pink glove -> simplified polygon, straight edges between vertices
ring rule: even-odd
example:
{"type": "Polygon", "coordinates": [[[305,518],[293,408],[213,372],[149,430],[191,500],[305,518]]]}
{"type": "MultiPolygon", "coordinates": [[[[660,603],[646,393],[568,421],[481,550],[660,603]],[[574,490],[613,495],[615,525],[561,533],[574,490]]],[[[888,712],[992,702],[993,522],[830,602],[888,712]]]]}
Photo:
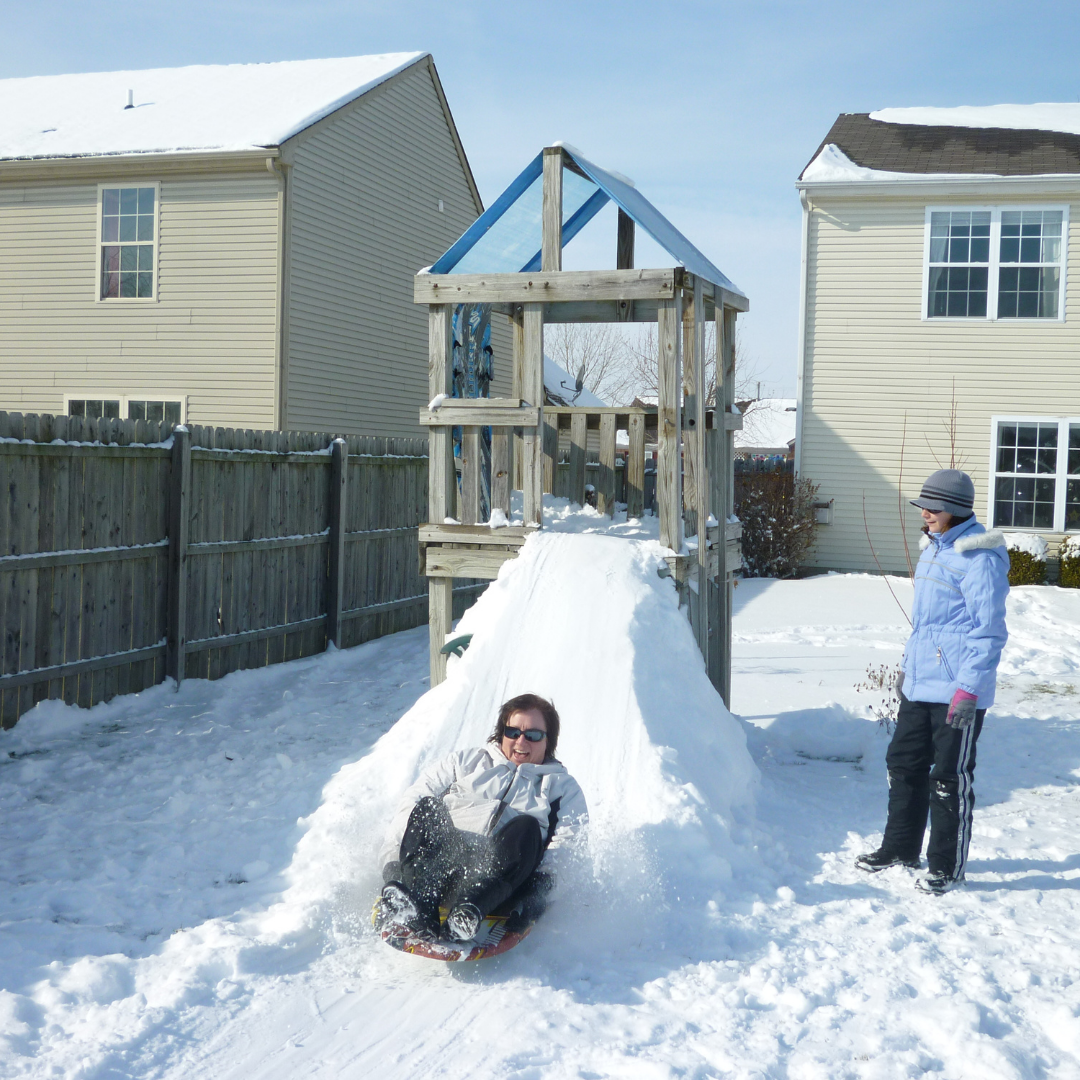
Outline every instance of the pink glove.
{"type": "Polygon", "coordinates": [[[966,728],[974,722],[977,702],[977,697],[962,689],[957,689],[953,696],[946,718],[946,724],[958,729],[966,728]]]}

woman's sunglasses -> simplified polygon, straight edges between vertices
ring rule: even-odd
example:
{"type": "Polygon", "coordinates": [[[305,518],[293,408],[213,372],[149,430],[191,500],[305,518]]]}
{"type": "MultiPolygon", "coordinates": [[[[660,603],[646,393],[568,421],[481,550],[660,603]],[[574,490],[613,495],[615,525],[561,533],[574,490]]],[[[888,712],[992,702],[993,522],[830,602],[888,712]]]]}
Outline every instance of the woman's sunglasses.
{"type": "Polygon", "coordinates": [[[538,729],[520,729],[515,727],[505,726],[503,735],[511,741],[516,741],[520,736],[524,736],[530,742],[537,743],[543,740],[546,736],[546,732],[538,729]]]}

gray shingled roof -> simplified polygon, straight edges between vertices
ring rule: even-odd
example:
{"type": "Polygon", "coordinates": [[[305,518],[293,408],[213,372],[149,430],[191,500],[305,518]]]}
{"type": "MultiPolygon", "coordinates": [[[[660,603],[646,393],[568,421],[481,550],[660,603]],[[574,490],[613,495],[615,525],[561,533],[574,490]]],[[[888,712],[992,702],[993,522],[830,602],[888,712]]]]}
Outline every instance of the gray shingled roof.
{"type": "Polygon", "coordinates": [[[827,144],[835,144],[856,164],[865,168],[914,173],[991,174],[1009,176],[1052,174],[1080,174],[1080,135],[1038,130],[895,124],[872,120],[868,114],[853,113],[839,115],[813,157],[827,144]]]}

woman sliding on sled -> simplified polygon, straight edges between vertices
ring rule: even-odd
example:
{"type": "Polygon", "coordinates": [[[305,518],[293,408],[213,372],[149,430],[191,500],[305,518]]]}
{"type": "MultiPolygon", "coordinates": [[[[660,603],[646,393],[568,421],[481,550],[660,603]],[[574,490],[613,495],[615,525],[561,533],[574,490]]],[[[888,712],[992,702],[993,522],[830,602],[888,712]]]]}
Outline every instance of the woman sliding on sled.
{"type": "Polygon", "coordinates": [[[376,926],[402,925],[424,940],[435,941],[441,935],[455,941],[470,941],[484,918],[523,887],[544,860],[545,877],[559,848],[564,849],[587,825],[587,809],[581,788],[555,757],[560,721],[553,704],[532,693],[514,697],[501,707],[495,728],[486,746],[454,753],[424,772],[408,790],[393,821],[381,853],[384,886],[376,907],[376,926]],[[445,927],[440,927],[440,905],[448,909],[445,927]]]}

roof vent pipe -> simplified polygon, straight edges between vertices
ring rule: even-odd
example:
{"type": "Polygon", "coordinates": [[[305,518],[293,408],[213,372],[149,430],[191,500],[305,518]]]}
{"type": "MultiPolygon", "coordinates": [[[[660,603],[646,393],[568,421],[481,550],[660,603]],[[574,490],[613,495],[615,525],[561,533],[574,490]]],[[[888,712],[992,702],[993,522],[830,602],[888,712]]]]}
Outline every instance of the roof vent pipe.
{"type": "Polygon", "coordinates": [[[128,88],[127,95],[127,104],[125,105],[125,109],[131,109],[134,107],[133,102],[133,90],[128,88]]]}

